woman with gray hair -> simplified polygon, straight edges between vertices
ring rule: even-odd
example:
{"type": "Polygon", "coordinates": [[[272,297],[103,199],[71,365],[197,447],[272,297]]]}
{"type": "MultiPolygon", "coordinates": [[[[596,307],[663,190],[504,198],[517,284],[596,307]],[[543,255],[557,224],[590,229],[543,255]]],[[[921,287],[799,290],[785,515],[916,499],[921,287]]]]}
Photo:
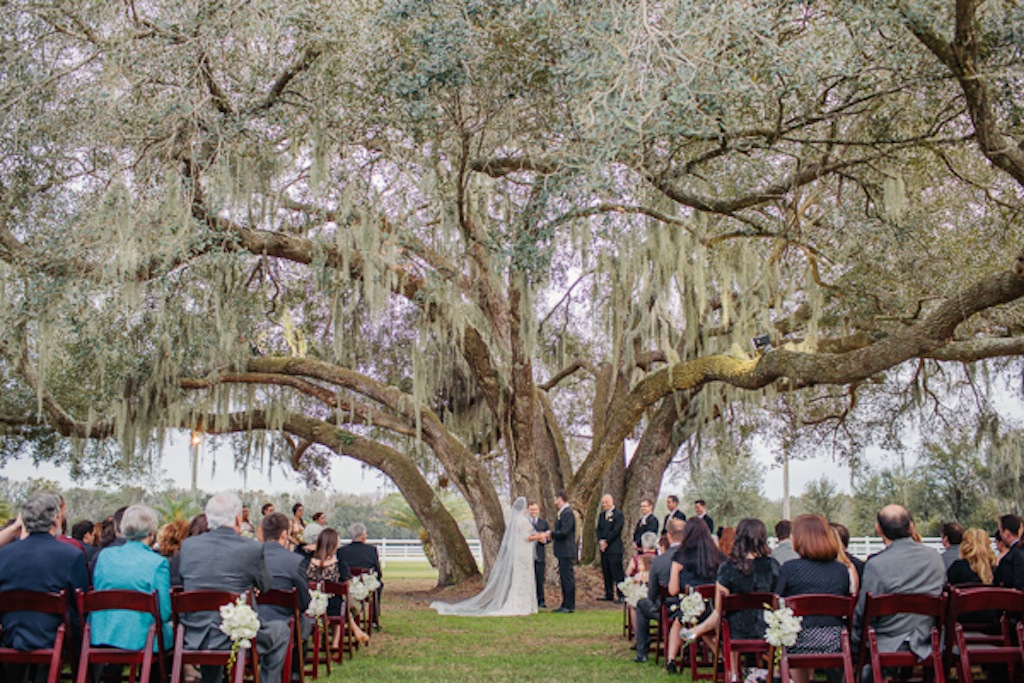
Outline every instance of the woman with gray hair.
{"type": "MultiPolygon", "coordinates": [[[[157,590],[164,641],[169,645],[172,641],[170,593],[170,575],[168,560],[150,548],[158,528],[158,517],[150,507],[142,505],[133,505],[125,511],[120,528],[126,540],[125,545],[108,547],[99,554],[94,573],[94,590],[124,589],[150,593],[157,590]]],[[[152,620],[151,616],[137,612],[119,611],[104,611],[90,615],[91,643],[138,651],[145,646],[147,632],[152,620]]]]}

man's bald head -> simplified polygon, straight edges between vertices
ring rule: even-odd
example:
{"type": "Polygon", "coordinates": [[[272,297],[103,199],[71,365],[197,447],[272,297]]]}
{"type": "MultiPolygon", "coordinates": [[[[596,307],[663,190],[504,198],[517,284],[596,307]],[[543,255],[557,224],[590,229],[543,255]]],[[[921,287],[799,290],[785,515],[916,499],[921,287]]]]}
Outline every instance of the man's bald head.
{"type": "Polygon", "coordinates": [[[880,533],[887,539],[891,541],[912,536],[912,520],[909,512],[902,506],[895,504],[891,504],[882,508],[877,515],[877,522],[880,533]]]}

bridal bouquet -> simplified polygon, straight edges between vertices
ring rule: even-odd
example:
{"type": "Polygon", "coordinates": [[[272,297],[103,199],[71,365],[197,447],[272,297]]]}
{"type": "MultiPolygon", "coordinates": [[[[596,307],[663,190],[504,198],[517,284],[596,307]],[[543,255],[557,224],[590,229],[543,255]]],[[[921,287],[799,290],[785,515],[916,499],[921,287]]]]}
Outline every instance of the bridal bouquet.
{"type": "Polygon", "coordinates": [[[698,592],[691,592],[682,599],[679,604],[679,608],[681,611],[681,620],[684,625],[694,625],[703,615],[706,609],[706,604],[702,595],[698,592]]]}
{"type": "Polygon", "coordinates": [[[781,606],[775,610],[767,609],[767,604],[764,613],[766,627],[765,640],[771,645],[777,648],[783,646],[789,647],[794,645],[802,627],[802,617],[797,617],[789,607],[781,606]]]}
{"type": "Polygon", "coordinates": [[[223,605],[219,609],[222,621],[219,629],[232,640],[231,653],[228,664],[229,668],[234,665],[239,648],[250,648],[260,626],[258,615],[246,601],[245,595],[240,595],[236,601],[223,605]]]}
{"type": "Polygon", "coordinates": [[[639,583],[626,579],[618,584],[619,591],[623,594],[625,602],[631,606],[636,607],[638,601],[648,595],[648,587],[646,583],[639,583]]]}

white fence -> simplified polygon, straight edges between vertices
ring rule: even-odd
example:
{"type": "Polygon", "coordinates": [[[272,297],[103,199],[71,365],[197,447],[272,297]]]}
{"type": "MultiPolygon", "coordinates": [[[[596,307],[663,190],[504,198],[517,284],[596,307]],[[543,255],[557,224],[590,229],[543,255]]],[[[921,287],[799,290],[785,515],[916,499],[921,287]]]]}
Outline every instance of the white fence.
{"type": "MultiPolygon", "coordinates": [[[[421,541],[417,539],[370,539],[366,542],[377,547],[380,555],[382,566],[386,566],[389,561],[426,561],[426,556],[423,551],[421,541]]],[[[885,547],[880,537],[856,537],[851,539],[848,550],[850,554],[863,559],[885,547]]],[[[478,563],[482,562],[482,553],[479,539],[471,539],[467,541],[472,552],[478,563]]],[[[940,551],[942,550],[941,538],[935,537],[927,537],[922,539],[923,543],[940,551]]],[[[769,543],[774,547],[776,541],[772,538],[769,543]]]]}

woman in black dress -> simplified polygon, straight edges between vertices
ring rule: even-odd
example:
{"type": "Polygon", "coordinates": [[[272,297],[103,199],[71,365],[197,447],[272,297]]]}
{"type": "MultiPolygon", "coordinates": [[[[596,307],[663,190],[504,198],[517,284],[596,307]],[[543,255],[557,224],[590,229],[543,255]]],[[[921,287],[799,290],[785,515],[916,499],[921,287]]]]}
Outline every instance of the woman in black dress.
{"type": "MultiPolygon", "coordinates": [[[[793,521],[792,530],[793,546],[800,558],[784,563],[779,572],[778,593],[781,598],[807,594],[831,594],[845,597],[850,595],[850,574],[847,567],[838,560],[839,548],[834,531],[823,517],[816,515],[800,515],[793,521]]],[[[841,651],[842,618],[809,615],[802,618],[802,626],[795,645],[789,649],[794,653],[829,653],[841,651]]],[[[804,683],[813,677],[813,670],[795,669],[790,672],[794,683],[804,683]]]]}
{"type": "MultiPolygon", "coordinates": [[[[707,524],[700,517],[692,517],[685,522],[683,539],[676,551],[673,559],[668,591],[671,596],[678,596],[686,593],[688,588],[714,583],[720,566],[726,559],[716,545],[707,524]]],[[[670,632],[667,659],[670,671],[674,669],[674,661],[682,645],[681,632],[681,611],[677,609],[671,613],[673,621],[670,632]]]]}
{"type": "MultiPolygon", "coordinates": [[[[985,531],[979,528],[970,528],[964,532],[960,548],[960,557],[951,564],[947,572],[947,581],[951,586],[976,585],[992,585],[994,580],[994,569],[996,565],[996,555],[991,545],[991,539],[985,531]]],[[[997,621],[999,612],[993,610],[982,610],[982,611],[959,614],[957,621],[966,624],[993,624],[997,621]]]]}
{"type": "MultiPolygon", "coordinates": [[[[689,640],[715,632],[721,619],[723,598],[728,595],[757,592],[775,592],[779,571],[779,563],[770,556],[770,550],[767,544],[767,532],[763,521],[748,518],[740,521],[736,528],[735,542],[727,562],[721,565],[717,573],[715,607],[710,616],[690,631],[680,632],[683,638],[689,640]]],[[[731,637],[738,639],[755,639],[764,637],[765,625],[762,608],[735,612],[728,617],[731,637]]],[[[738,658],[731,663],[732,672],[738,672],[738,658]]]]}

